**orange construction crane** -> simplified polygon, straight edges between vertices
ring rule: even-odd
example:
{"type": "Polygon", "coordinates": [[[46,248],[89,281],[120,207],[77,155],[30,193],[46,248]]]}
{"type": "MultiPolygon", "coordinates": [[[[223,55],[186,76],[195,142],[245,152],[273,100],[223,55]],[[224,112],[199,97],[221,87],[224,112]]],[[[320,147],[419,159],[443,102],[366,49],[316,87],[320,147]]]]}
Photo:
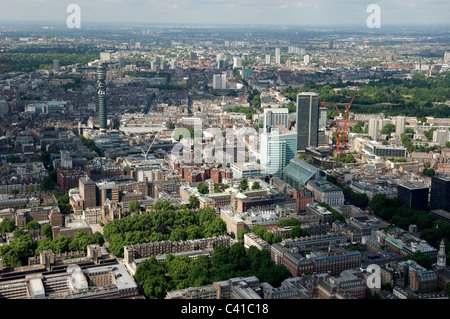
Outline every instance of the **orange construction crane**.
{"type": "Polygon", "coordinates": [[[338,112],[339,116],[341,116],[341,114],[339,110],[336,105],[335,103],[334,105],[335,107],[338,112]]]}
{"type": "Polygon", "coordinates": [[[324,103],[326,99],[326,97],[321,104],[319,108],[319,110],[320,110],[324,103]]]}

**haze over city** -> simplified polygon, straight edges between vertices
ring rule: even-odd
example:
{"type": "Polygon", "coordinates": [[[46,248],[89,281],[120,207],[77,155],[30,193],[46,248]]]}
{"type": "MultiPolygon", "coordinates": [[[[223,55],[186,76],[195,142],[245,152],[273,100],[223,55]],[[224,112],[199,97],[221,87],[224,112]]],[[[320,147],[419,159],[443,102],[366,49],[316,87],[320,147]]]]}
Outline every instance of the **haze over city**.
{"type": "Polygon", "coordinates": [[[345,0],[341,1],[327,0],[172,0],[159,1],[155,0],[81,0],[72,2],[56,0],[2,0],[0,4],[0,20],[5,21],[47,21],[65,23],[66,7],[73,2],[82,8],[82,18],[83,22],[134,23],[221,24],[279,24],[283,25],[320,26],[364,25],[369,14],[365,11],[368,5],[373,4],[380,6],[382,14],[382,24],[387,25],[434,25],[449,24],[448,15],[450,4],[447,0],[345,0]]]}

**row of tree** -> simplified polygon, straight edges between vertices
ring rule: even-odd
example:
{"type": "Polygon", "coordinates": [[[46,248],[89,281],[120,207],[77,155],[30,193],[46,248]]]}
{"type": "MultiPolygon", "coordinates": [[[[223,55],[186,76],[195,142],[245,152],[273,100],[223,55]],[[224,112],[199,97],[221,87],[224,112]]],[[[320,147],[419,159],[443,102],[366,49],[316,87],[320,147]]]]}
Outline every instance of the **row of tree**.
{"type": "Polygon", "coordinates": [[[155,203],[152,207],[152,211],[141,215],[131,215],[121,219],[113,221],[104,226],[104,234],[105,238],[109,243],[109,249],[114,255],[123,256],[123,247],[127,245],[134,244],[166,240],[177,241],[183,241],[188,239],[192,239],[212,237],[226,234],[226,225],[224,221],[216,217],[215,211],[211,208],[200,209],[196,211],[189,209],[185,204],[176,209],[167,201],[155,203]]]}
{"type": "Polygon", "coordinates": [[[292,276],[285,266],[281,265],[277,265],[271,260],[270,253],[265,250],[261,251],[254,247],[247,249],[241,244],[237,243],[229,247],[221,245],[214,248],[214,252],[211,257],[203,256],[192,259],[187,256],[174,257],[173,255],[167,255],[164,262],[158,263],[154,257],[144,261],[139,266],[134,277],[136,281],[140,284],[146,297],[152,299],[161,299],[165,297],[168,291],[183,289],[190,287],[198,287],[212,284],[214,282],[226,280],[237,277],[255,276],[262,282],[267,282],[276,287],[280,285],[282,281],[292,276]]]}
{"type": "MultiPolygon", "coordinates": [[[[103,236],[99,232],[95,232],[91,237],[81,230],[76,233],[73,240],[69,237],[62,235],[52,238],[52,231],[50,225],[46,225],[39,232],[40,224],[35,221],[30,221],[25,229],[16,229],[14,232],[14,240],[8,245],[0,246],[0,256],[2,256],[4,268],[15,267],[19,267],[28,264],[28,258],[38,254],[44,250],[51,250],[55,253],[59,253],[78,250],[82,250],[86,251],[87,245],[94,244],[103,245],[104,241],[103,236]],[[34,241],[37,232],[46,237],[46,239],[34,241]]],[[[16,228],[10,220],[5,219],[0,223],[0,227],[2,234],[13,231],[16,228]]]]}
{"type": "Polygon", "coordinates": [[[6,72],[29,72],[41,69],[53,69],[53,60],[59,60],[61,66],[77,64],[86,64],[98,58],[98,52],[94,52],[84,51],[86,52],[70,53],[38,53],[32,54],[21,52],[4,52],[0,53],[0,59],[2,62],[7,61],[6,72]]]}
{"type": "Polygon", "coordinates": [[[87,139],[82,135],[78,135],[79,139],[90,149],[94,151],[98,154],[100,155],[100,149],[95,143],[92,139],[87,139]]]}
{"type": "Polygon", "coordinates": [[[343,185],[337,182],[337,178],[332,175],[327,175],[327,181],[328,181],[343,189],[343,193],[346,201],[351,203],[356,206],[362,208],[366,207],[369,203],[369,199],[367,195],[365,194],[358,193],[354,191],[349,187],[343,187],[343,185]]]}
{"type": "Polygon", "coordinates": [[[444,72],[434,77],[427,77],[423,74],[415,73],[411,79],[403,79],[381,78],[374,79],[366,83],[339,82],[332,84],[317,84],[311,81],[306,83],[302,88],[296,89],[289,87],[282,91],[291,101],[296,101],[296,97],[299,92],[315,92],[320,94],[321,99],[326,98],[325,106],[330,106],[332,116],[337,115],[337,111],[334,110],[333,104],[347,104],[356,93],[358,93],[352,105],[352,112],[361,113],[383,113],[390,116],[404,115],[405,116],[424,117],[428,116],[439,117],[450,117],[450,110],[444,102],[450,98],[450,72],[444,72]],[[360,88],[357,92],[343,87],[355,85],[360,88]],[[333,91],[336,88],[341,88],[338,92],[333,91]]]}
{"type": "Polygon", "coordinates": [[[437,249],[438,250],[442,239],[444,239],[446,245],[447,263],[449,263],[450,257],[449,249],[450,241],[450,224],[444,220],[436,219],[427,212],[414,209],[401,204],[400,203],[397,198],[389,198],[384,194],[376,194],[370,201],[370,207],[375,213],[377,215],[395,225],[405,230],[408,230],[410,224],[415,224],[419,229],[421,238],[437,249]]]}
{"type": "Polygon", "coordinates": [[[244,228],[239,232],[238,237],[238,242],[242,244],[244,243],[244,235],[250,232],[254,233],[268,243],[273,244],[281,242],[283,239],[292,238],[298,238],[307,236],[311,236],[307,231],[300,226],[300,222],[298,219],[290,217],[292,218],[280,220],[276,225],[280,228],[288,227],[288,226],[292,227],[290,231],[286,233],[283,237],[279,236],[280,235],[275,236],[273,232],[267,231],[266,227],[259,224],[255,224],[250,231],[248,229],[244,228]]]}

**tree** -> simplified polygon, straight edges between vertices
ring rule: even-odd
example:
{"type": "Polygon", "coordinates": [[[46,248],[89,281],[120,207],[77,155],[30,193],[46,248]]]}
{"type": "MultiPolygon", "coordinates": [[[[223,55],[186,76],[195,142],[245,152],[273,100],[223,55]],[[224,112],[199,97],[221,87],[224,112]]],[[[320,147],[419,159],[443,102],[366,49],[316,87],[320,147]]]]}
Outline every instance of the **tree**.
{"type": "Polygon", "coordinates": [[[158,275],[160,276],[152,277],[148,277],[144,282],[142,286],[144,294],[150,299],[162,299],[165,297],[167,290],[168,292],[169,287],[167,282],[163,275],[158,275]]]}
{"type": "Polygon", "coordinates": [[[171,232],[170,239],[173,242],[186,240],[188,236],[186,231],[182,228],[181,227],[177,227],[171,232]]]}
{"type": "Polygon", "coordinates": [[[46,191],[53,190],[55,186],[53,179],[49,176],[45,176],[41,183],[41,190],[46,191]]]}
{"type": "Polygon", "coordinates": [[[275,236],[273,239],[272,244],[273,242],[273,244],[282,242],[282,240],[283,240],[281,236],[275,236]]]}
{"type": "Polygon", "coordinates": [[[14,195],[14,198],[21,192],[17,189],[13,189],[11,192],[12,195],[14,195]]]}
{"type": "Polygon", "coordinates": [[[263,236],[263,238],[267,243],[272,244],[274,236],[275,235],[271,232],[266,232],[263,236]]]}
{"type": "Polygon", "coordinates": [[[249,189],[248,188],[248,180],[247,178],[243,178],[243,180],[242,178],[239,185],[240,187],[240,189],[245,190],[249,189]]]}
{"type": "Polygon", "coordinates": [[[38,221],[33,220],[29,222],[28,222],[26,226],[26,230],[27,229],[33,232],[33,238],[35,238],[35,234],[36,230],[40,229],[41,227],[41,226],[38,221]]]}
{"type": "Polygon", "coordinates": [[[262,238],[267,231],[267,230],[264,226],[257,224],[255,224],[250,230],[258,236],[262,238]]]}
{"type": "Polygon", "coordinates": [[[33,185],[31,184],[30,184],[28,189],[30,193],[33,193],[35,190],[33,185]]]}
{"type": "Polygon", "coordinates": [[[53,239],[53,252],[56,253],[60,253],[64,252],[69,251],[69,245],[71,241],[71,238],[63,235],[60,235],[53,239]]]}
{"type": "Polygon", "coordinates": [[[298,226],[300,225],[300,221],[297,219],[293,217],[288,218],[290,219],[283,219],[278,222],[277,225],[279,228],[283,228],[289,226],[298,226]]]}
{"type": "Polygon", "coordinates": [[[290,233],[290,237],[294,238],[298,238],[302,237],[307,236],[308,233],[303,229],[299,226],[294,226],[291,231],[290,233]]]}
{"type": "Polygon", "coordinates": [[[395,132],[396,126],[393,124],[386,124],[381,131],[382,134],[385,134],[389,135],[394,132],[395,132]]]}
{"type": "Polygon", "coordinates": [[[26,232],[22,229],[18,229],[14,231],[13,235],[15,239],[19,239],[21,236],[25,236],[26,234],[26,232]]]}
{"type": "Polygon", "coordinates": [[[200,202],[197,196],[193,195],[192,194],[189,198],[189,207],[190,209],[194,209],[199,208],[200,202]]]}
{"type": "Polygon", "coordinates": [[[141,209],[140,202],[136,200],[132,200],[131,202],[130,200],[128,207],[130,211],[131,212],[136,213],[140,212],[141,209]]]}
{"type": "Polygon", "coordinates": [[[324,207],[333,214],[333,221],[340,221],[345,222],[345,220],[344,216],[334,209],[327,204],[323,202],[319,203],[319,205],[323,207],[324,207]]]}
{"type": "Polygon", "coordinates": [[[52,228],[50,224],[46,224],[42,229],[41,233],[47,238],[52,239],[52,228]]]}
{"type": "Polygon", "coordinates": [[[201,238],[202,234],[202,229],[197,225],[191,225],[186,229],[187,239],[192,240],[199,238],[201,238]]]}
{"type": "Polygon", "coordinates": [[[93,244],[97,244],[102,247],[105,241],[103,236],[100,232],[96,231],[91,237],[91,243],[93,244]]]}
{"type": "Polygon", "coordinates": [[[432,141],[433,139],[433,132],[437,130],[438,129],[434,127],[434,128],[429,129],[431,130],[424,131],[424,135],[427,137],[428,141],[432,141]]]}
{"type": "Polygon", "coordinates": [[[447,282],[445,285],[445,292],[448,297],[450,297],[450,282],[447,282]]]}
{"type": "Polygon", "coordinates": [[[4,218],[3,219],[0,223],[0,233],[1,235],[14,231],[16,227],[14,219],[4,218]]]}
{"type": "Polygon", "coordinates": [[[416,251],[412,254],[410,254],[404,257],[405,262],[406,261],[408,260],[412,260],[416,261],[419,265],[429,270],[430,270],[432,265],[431,260],[429,256],[420,251],[416,251]]]}
{"type": "Polygon", "coordinates": [[[197,187],[198,191],[202,194],[208,194],[209,192],[209,188],[205,183],[201,182],[202,183],[199,183],[197,187]]]}
{"type": "Polygon", "coordinates": [[[245,262],[246,256],[246,251],[243,245],[243,244],[236,243],[231,246],[228,250],[229,261],[236,266],[241,268],[245,265],[246,261],[245,262]]]}
{"type": "Polygon", "coordinates": [[[244,228],[242,229],[241,230],[237,235],[238,239],[238,242],[242,244],[244,243],[244,235],[250,232],[248,229],[244,228]]]}
{"type": "Polygon", "coordinates": [[[203,233],[204,237],[212,237],[227,233],[226,232],[226,224],[222,219],[216,218],[213,221],[207,222],[204,225],[203,233]]]}
{"type": "Polygon", "coordinates": [[[432,169],[424,168],[422,172],[422,174],[427,175],[425,176],[429,176],[431,177],[435,175],[437,173],[432,169]]]}
{"type": "Polygon", "coordinates": [[[228,91],[227,96],[233,97],[237,97],[237,92],[233,89],[232,89],[228,91]]]}
{"type": "Polygon", "coordinates": [[[258,190],[262,187],[260,187],[260,183],[256,181],[257,182],[254,182],[251,189],[254,190],[258,190]]]}

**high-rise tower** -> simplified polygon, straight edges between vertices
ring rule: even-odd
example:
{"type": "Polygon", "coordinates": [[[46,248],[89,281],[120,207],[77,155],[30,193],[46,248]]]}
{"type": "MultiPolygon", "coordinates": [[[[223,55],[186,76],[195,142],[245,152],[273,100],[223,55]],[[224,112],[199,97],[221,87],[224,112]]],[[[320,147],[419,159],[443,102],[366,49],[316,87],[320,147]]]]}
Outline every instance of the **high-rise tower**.
{"type": "Polygon", "coordinates": [[[441,209],[446,211],[450,211],[450,176],[443,174],[435,174],[431,179],[430,199],[429,210],[437,210],[441,209]]]}
{"type": "Polygon", "coordinates": [[[319,95],[315,93],[309,92],[303,92],[297,95],[297,132],[298,136],[297,145],[297,149],[302,149],[303,150],[309,147],[317,147],[318,145],[319,114],[319,95]]]}
{"type": "Polygon", "coordinates": [[[97,69],[98,83],[98,90],[99,108],[100,131],[106,131],[107,127],[107,119],[106,96],[106,70],[105,66],[102,62],[97,69]]]}

